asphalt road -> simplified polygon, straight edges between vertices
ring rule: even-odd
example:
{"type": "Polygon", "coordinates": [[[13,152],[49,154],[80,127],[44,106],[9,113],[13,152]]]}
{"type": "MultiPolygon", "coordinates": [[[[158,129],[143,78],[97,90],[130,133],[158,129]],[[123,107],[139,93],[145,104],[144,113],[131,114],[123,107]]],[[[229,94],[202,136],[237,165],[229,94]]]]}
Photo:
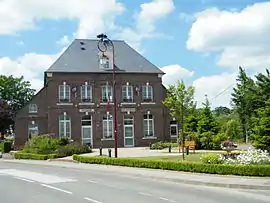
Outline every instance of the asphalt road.
{"type": "Polygon", "coordinates": [[[219,188],[191,185],[154,180],[149,178],[135,177],[101,171],[94,170],[63,168],[52,166],[43,166],[13,163],[6,163],[2,162],[0,166],[0,196],[3,201],[9,203],[46,203],[50,202],[55,203],[85,203],[89,202],[96,203],[177,203],[229,203],[251,203],[270,202],[270,191],[265,191],[239,190],[224,188],[219,188]]]}

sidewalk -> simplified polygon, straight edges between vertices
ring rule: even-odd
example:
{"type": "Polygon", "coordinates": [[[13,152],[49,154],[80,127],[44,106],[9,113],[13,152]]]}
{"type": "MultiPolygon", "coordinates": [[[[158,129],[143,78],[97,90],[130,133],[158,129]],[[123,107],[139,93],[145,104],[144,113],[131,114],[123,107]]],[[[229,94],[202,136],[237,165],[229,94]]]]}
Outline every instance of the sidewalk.
{"type": "Polygon", "coordinates": [[[45,161],[23,160],[0,160],[0,163],[13,163],[28,164],[59,167],[68,168],[72,168],[86,170],[91,170],[102,171],[111,173],[115,173],[116,176],[120,174],[126,176],[138,177],[149,178],[159,180],[163,180],[180,183],[201,185],[221,187],[245,189],[262,190],[270,190],[270,178],[260,177],[251,177],[233,176],[229,176],[206,174],[201,174],[181,172],[173,171],[169,171],[153,169],[149,169],[135,168],[115,166],[101,165],[87,164],[66,162],[60,161],[45,161]]]}

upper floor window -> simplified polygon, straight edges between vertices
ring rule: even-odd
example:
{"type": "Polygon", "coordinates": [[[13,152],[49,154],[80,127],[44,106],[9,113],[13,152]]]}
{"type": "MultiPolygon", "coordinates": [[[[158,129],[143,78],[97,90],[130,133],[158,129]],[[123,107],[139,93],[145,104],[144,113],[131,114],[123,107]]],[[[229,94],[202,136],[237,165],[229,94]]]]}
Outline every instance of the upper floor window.
{"type": "Polygon", "coordinates": [[[127,83],[127,84],[122,86],[122,99],[124,103],[129,103],[133,102],[133,87],[127,83]]]}
{"type": "Polygon", "coordinates": [[[68,117],[65,113],[64,115],[59,116],[59,137],[62,138],[71,138],[71,119],[69,115],[68,117]]]}
{"type": "Polygon", "coordinates": [[[142,86],[142,98],[143,102],[149,102],[153,101],[153,87],[147,83],[146,85],[142,86]]]}
{"type": "Polygon", "coordinates": [[[92,100],[92,86],[90,85],[88,85],[87,81],[84,86],[83,84],[81,87],[81,98],[82,102],[91,102],[92,100]]]}
{"type": "Polygon", "coordinates": [[[145,114],[144,117],[143,121],[144,137],[153,137],[154,135],[154,120],[152,115],[150,114],[145,114]]]}
{"type": "Polygon", "coordinates": [[[62,102],[68,102],[70,101],[70,97],[71,95],[70,96],[71,89],[70,91],[70,86],[68,85],[64,82],[63,85],[59,85],[59,101],[62,102]]]}
{"type": "Polygon", "coordinates": [[[109,69],[110,67],[110,62],[108,57],[104,55],[102,55],[99,60],[100,62],[100,68],[103,69],[109,69]]]}
{"type": "Polygon", "coordinates": [[[107,83],[107,84],[102,86],[102,102],[112,102],[113,96],[113,90],[112,86],[107,83]]]}
{"type": "Polygon", "coordinates": [[[28,108],[29,112],[30,113],[37,113],[38,111],[37,104],[29,104],[29,110],[28,108]]]}
{"type": "Polygon", "coordinates": [[[106,115],[104,115],[103,118],[103,139],[112,139],[113,137],[113,119],[112,115],[108,114],[106,115]]]}

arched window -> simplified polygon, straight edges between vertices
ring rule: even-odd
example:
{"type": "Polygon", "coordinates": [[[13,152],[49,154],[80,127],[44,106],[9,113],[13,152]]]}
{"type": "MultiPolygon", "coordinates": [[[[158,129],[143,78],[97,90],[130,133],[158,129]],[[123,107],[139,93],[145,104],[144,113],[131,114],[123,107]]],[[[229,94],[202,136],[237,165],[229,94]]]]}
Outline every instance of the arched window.
{"type": "Polygon", "coordinates": [[[70,116],[64,115],[60,115],[59,118],[59,137],[62,138],[71,138],[71,120],[70,116]]]}

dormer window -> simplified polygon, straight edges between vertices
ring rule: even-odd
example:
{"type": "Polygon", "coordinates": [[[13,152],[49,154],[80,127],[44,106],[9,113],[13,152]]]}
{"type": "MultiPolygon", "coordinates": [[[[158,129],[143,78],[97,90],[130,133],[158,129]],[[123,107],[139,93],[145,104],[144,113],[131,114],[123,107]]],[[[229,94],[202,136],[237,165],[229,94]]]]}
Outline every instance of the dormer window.
{"type": "Polygon", "coordinates": [[[99,61],[100,59],[100,67],[101,69],[105,69],[105,70],[110,68],[110,62],[108,57],[103,54],[102,57],[101,55],[99,61]]]}

